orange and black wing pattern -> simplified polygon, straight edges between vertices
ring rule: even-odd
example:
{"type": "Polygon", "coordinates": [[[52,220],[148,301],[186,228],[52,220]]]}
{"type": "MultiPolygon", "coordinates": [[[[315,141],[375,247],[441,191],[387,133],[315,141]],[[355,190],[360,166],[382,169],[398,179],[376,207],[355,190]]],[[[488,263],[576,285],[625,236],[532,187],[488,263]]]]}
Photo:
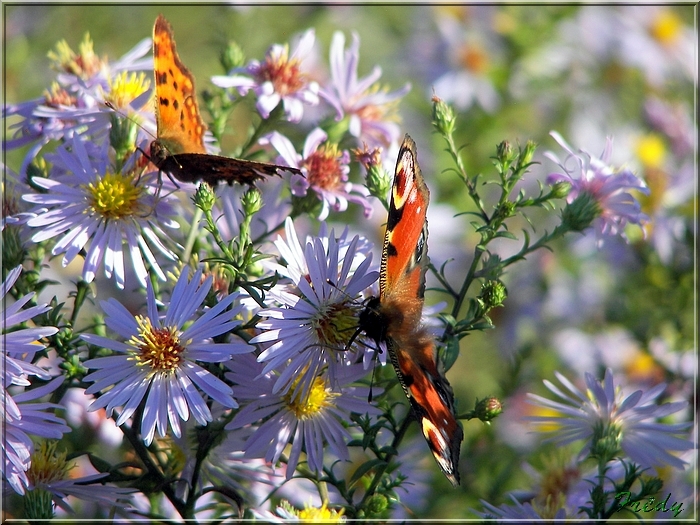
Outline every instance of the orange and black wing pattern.
{"type": "Polygon", "coordinates": [[[207,128],[201,117],[197,103],[194,77],[181,60],[177,52],[171,26],[163,16],[159,15],[154,25],[153,42],[157,138],[151,143],[150,154],[151,160],[161,171],[169,173],[182,182],[194,182],[202,180],[214,186],[220,181],[241,183],[251,185],[266,176],[279,175],[282,170],[302,174],[299,169],[284,166],[207,154],[203,137],[207,128]]]}
{"type": "Polygon", "coordinates": [[[376,342],[386,342],[395,369],[428,444],[440,468],[453,485],[459,485],[458,461],[463,433],[455,413],[453,392],[438,363],[437,348],[431,335],[421,324],[427,262],[427,207],[429,203],[429,191],[421,174],[414,142],[407,134],[399,152],[391,196],[381,265],[380,296],[370,301],[360,318],[360,327],[376,342]]]}

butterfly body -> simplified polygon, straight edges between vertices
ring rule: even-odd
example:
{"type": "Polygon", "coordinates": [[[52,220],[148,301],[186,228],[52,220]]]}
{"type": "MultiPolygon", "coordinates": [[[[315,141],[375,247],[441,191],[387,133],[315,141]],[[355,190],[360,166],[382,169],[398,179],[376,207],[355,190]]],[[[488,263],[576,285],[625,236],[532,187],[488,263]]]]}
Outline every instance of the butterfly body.
{"type": "Polygon", "coordinates": [[[379,296],[369,300],[360,316],[359,325],[368,337],[378,343],[385,342],[398,377],[431,450],[440,468],[453,485],[459,484],[458,461],[463,433],[455,414],[453,392],[439,365],[436,344],[431,334],[421,323],[424,300],[425,276],[428,262],[427,249],[427,208],[429,201],[429,191],[423,179],[416,157],[415,143],[407,134],[399,153],[393,185],[382,257],[379,296]]]}
{"type": "Polygon", "coordinates": [[[150,152],[151,161],[162,171],[169,173],[182,182],[195,182],[201,179],[213,185],[220,181],[251,184],[267,175],[279,175],[279,171],[301,172],[296,168],[208,154],[204,142],[204,135],[207,128],[199,113],[193,75],[181,61],[177,52],[172,30],[166,19],[160,14],[154,24],[153,41],[155,92],[155,109],[157,129],[157,138],[151,143],[150,152]]]}

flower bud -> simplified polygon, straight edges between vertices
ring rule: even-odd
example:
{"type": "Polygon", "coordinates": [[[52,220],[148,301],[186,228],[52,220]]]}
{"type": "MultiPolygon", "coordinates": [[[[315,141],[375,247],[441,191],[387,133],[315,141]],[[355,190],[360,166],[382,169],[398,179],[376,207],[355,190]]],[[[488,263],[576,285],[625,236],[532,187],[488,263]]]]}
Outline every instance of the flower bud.
{"type": "Polygon", "coordinates": [[[521,152],[520,161],[520,165],[526,165],[532,162],[533,157],[537,146],[534,141],[528,140],[523,151],[521,152]]]}
{"type": "Polygon", "coordinates": [[[581,192],[572,203],[567,204],[562,213],[562,223],[571,231],[582,231],[589,227],[594,220],[601,214],[601,208],[594,196],[587,192],[581,192]]]}
{"type": "Polygon", "coordinates": [[[501,281],[495,280],[490,280],[483,283],[479,297],[482,301],[487,311],[493,308],[502,306],[507,296],[507,290],[505,286],[501,281]]]}
{"type": "Polygon", "coordinates": [[[236,42],[230,41],[225,50],[223,50],[220,56],[220,62],[227,73],[232,70],[243,66],[245,62],[245,55],[241,47],[236,42]]]}
{"type": "Polygon", "coordinates": [[[365,511],[368,516],[376,516],[380,515],[387,509],[388,505],[388,501],[385,495],[379,494],[374,494],[369,498],[364,507],[365,511]]]}
{"type": "Polygon", "coordinates": [[[262,194],[256,187],[250,187],[242,197],[241,202],[245,216],[251,216],[262,210],[263,202],[262,194]]]}
{"type": "Polygon", "coordinates": [[[440,98],[436,95],[433,95],[432,100],[433,104],[432,111],[433,124],[440,134],[448,135],[453,132],[455,125],[456,118],[453,109],[440,98]]]}
{"type": "Polygon", "coordinates": [[[211,212],[216,201],[215,195],[210,186],[207,183],[201,182],[198,187],[193,198],[194,204],[204,212],[211,212]]]}
{"type": "Polygon", "coordinates": [[[568,195],[571,190],[572,186],[570,182],[564,181],[556,181],[551,187],[550,193],[552,198],[564,198],[568,195]]]}
{"type": "Polygon", "coordinates": [[[482,400],[477,403],[475,409],[475,414],[477,418],[483,422],[488,423],[501,414],[503,410],[503,406],[500,400],[494,397],[490,397],[482,400]]]}
{"type": "Polygon", "coordinates": [[[516,155],[511,144],[507,141],[502,141],[497,147],[497,151],[496,158],[499,163],[508,167],[512,162],[515,159],[516,155]]]}

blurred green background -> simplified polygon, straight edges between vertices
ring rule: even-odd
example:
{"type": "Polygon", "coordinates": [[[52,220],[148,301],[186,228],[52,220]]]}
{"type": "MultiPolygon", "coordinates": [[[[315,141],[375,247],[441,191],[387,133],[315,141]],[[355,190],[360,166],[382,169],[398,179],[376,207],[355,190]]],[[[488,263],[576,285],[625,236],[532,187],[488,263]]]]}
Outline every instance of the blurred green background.
{"type": "MultiPolygon", "coordinates": [[[[627,159],[642,177],[645,167],[633,140],[650,132],[643,111],[646,98],[652,94],[672,101],[693,104],[694,80],[671,75],[659,86],[645,79],[643,70],[613,57],[602,61],[582,43],[570,69],[540,71],[536,67],[545,44],[563,39],[564,23],[579,24],[581,6],[557,5],[432,6],[428,5],[270,5],[266,6],[104,5],[48,5],[4,5],[5,100],[10,104],[40,97],[55,76],[45,55],[63,38],[75,50],[87,31],[92,37],[97,55],[117,59],[150,34],[157,14],[164,14],[173,27],[180,57],[197,78],[199,91],[207,87],[210,76],[223,73],[218,56],[229,40],[236,40],[249,58],[261,58],[272,43],[284,43],[306,28],[316,28],[319,68],[327,70],[329,44],[334,31],[344,31],[349,44],[352,30],[360,34],[360,76],[368,74],[376,64],[383,69],[382,83],[394,91],[410,81],[412,89],[399,106],[403,132],[409,132],[418,143],[421,165],[433,194],[433,206],[443,202],[453,214],[466,208],[465,192],[455,175],[442,170],[450,165],[439,137],[431,132],[430,95],[440,73],[459,67],[439,22],[450,16],[481,36],[482,49],[473,46],[465,64],[474,66],[471,73],[488,81],[499,95],[500,103],[492,110],[475,103],[459,112],[457,144],[465,144],[464,157],[468,173],[492,173],[491,157],[502,139],[517,145],[532,139],[546,149],[557,149],[547,132],[555,128],[566,136],[589,137],[589,142],[571,144],[599,154],[607,133],[623,132],[619,157],[627,159]],[[534,76],[525,79],[525,95],[518,95],[513,83],[531,70],[534,76]],[[585,80],[577,84],[577,75],[585,75],[585,80]]],[[[520,398],[507,399],[526,390],[542,392],[541,381],[563,366],[546,335],[536,333],[542,325],[516,319],[523,311],[508,305],[527,305],[529,292],[539,299],[548,291],[547,272],[554,268],[578,279],[586,267],[575,253],[571,253],[554,262],[548,253],[520,268],[519,280],[507,280],[510,303],[493,315],[496,331],[475,334],[463,340],[460,357],[448,376],[463,411],[477,398],[493,395],[503,398],[507,407],[522,410],[520,398]],[[501,325],[511,326],[512,333],[498,332],[501,325]],[[533,272],[531,279],[521,271],[533,272]]],[[[526,488],[533,482],[520,467],[534,448],[524,436],[521,446],[504,442],[498,420],[489,428],[477,422],[464,422],[465,434],[461,462],[462,488],[452,491],[424,448],[432,490],[418,516],[437,518],[472,518],[469,508],[480,508],[479,499],[501,504],[507,491],[526,488]]],[[[619,286],[625,290],[660,288],[662,297],[669,288],[668,282],[688,283],[676,271],[660,286],[643,269],[635,268],[619,286]]],[[[458,232],[448,232],[459,240],[461,257],[451,263],[460,273],[470,262],[468,255],[477,240],[465,218],[458,232]]],[[[580,319],[589,330],[603,329],[610,304],[602,303],[598,319],[580,319]]],[[[694,6],[674,7],[674,12],[685,28],[693,28],[694,6]]],[[[662,317],[687,316],[691,298],[685,295],[662,317]]],[[[351,208],[344,216],[352,223],[351,234],[363,230],[359,211],[351,208]]],[[[19,166],[24,151],[11,151],[6,158],[9,166],[19,166]]],[[[440,246],[431,243],[431,258],[437,266],[443,262],[440,246]]],[[[536,463],[551,453],[553,447],[544,447],[529,458],[536,463]]],[[[660,302],[626,304],[648,313],[660,302]]],[[[441,239],[441,223],[431,222],[431,239],[441,239]]],[[[686,319],[676,330],[687,340],[691,322],[686,319]]],[[[373,233],[378,251],[380,213],[373,233]]],[[[562,60],[570,58],[571,48],[562,47],[562,60]]],[[[623,314],[618,316],[617,324],[633,323],[623,314]]],[[[612,303],[620,308],[619,294],[612,303]]],[[[517,425],[512,432],[525,432],[517,425]]],[[[431,302],[444,299],[436,294],[431,302]]]]}

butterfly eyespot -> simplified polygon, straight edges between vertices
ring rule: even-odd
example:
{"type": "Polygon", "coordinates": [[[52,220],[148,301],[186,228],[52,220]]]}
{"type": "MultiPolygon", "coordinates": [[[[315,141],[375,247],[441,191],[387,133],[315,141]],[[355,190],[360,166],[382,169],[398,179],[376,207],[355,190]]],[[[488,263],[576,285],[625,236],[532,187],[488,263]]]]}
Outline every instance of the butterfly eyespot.
{"type": "Polygon", "coordinates": [[[427,220],[426,213],[429,200],[429,191],[422,176],[417,160],[415,142],[406,134],[398,156],[392,188],[381,265],[380,296],[368,303],[360,315],[359,326],[369,338],[386,345],[399,380],[410,402],[412,410],[420,424],[423,434],[438,465],[448,480],[455,486],[459,484],[458,463],[463,432],[457,421],[452,390],[439,365],[434,342],[420,322],[425,286],[425,271],[428,263],[427,250],[427,220]]]}

